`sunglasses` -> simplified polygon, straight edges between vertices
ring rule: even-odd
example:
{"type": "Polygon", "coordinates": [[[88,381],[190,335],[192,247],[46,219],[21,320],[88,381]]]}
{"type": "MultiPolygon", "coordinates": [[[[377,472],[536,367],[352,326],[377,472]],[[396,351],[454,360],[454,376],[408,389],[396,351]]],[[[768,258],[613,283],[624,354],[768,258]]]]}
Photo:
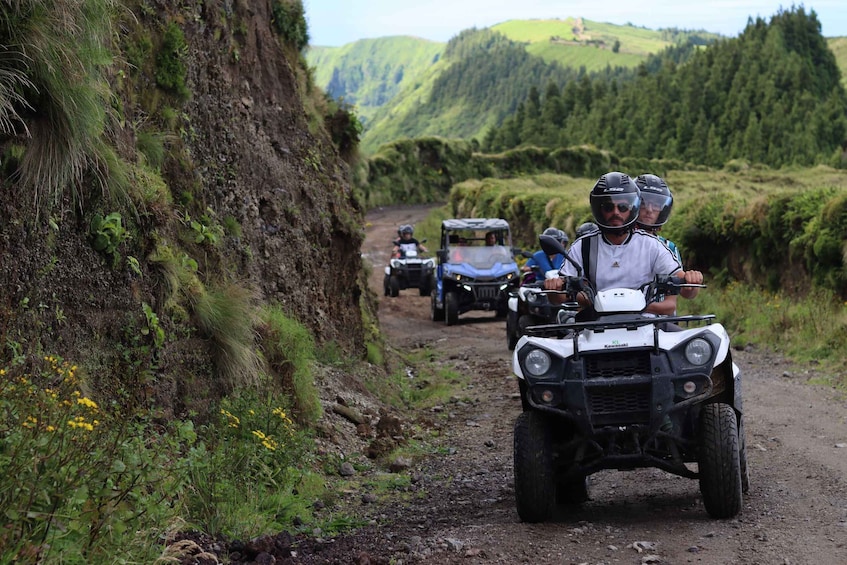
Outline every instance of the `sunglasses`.
{"type": "Polygon", "coordinates": [[[622,213],[628,212],[632,209],[632,205],[628,203],[623,203],[603,202],[600,207],[603,212],[608,213],[612,213],[616,207],[618,211],[622,213]]]}

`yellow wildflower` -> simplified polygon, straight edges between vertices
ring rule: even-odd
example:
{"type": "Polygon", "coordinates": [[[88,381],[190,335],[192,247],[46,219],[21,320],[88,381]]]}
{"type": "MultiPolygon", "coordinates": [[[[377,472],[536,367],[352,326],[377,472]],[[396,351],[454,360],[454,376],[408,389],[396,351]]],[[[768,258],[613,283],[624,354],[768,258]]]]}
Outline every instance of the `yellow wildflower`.
{"type": "Polygon", "coordinates": [[[95,410],[98,408],[98,405],[93,401],[86,397],[82,397],[77,399],[77,403],[92,409],[95,410]]]}

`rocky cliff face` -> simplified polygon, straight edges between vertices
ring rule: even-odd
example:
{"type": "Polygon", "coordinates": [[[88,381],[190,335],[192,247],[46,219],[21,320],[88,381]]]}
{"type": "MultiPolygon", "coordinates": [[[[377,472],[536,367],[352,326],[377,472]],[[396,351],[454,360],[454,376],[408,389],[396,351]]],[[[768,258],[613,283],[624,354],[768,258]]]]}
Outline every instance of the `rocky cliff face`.
{"type": "Polygon", "coordinates": [[[196,265],[196,279],[207,288],[241,289],[256,309],[273,303],[312,331],[318,343],[334,341],[351,355],[362,356],[365,350],[362,316],[362,215],[350,191],[347,165],[340,158],[318,118],[307,116],[307,81],[295,47],[285,45],[272,26],[271,2],[145,0],[121,23],[119,43],[123,51],[109,70],[119,129],[108,136],[124,161],[138,163],[141,132],[155,132],[166,151],[158,171],[168,187],[147,202],[136,196],[154,184],[136,175],[130,179],[134,203],[122,214],[130,236],[112,257],[92,248],[91,217],[96,212],[109,213],[110,200],[91,193],[75,200],[70,189],[62,201],[35,220],[31,194],[18,188],[10,175],[0,186],[0,344],[3,362],[24,363],[46,353],[60,354],[84,367],[90,381],[104,396],[131,387],[178,412],[215,393],[214,339],[190,310],[167,305],[173,282],[162,258],[163,249],[181,249],[175,259],[196,265]],[[162,34],[169,25],[180,28],[185,41],[176,54],[184,68],[185,90],[180,97],[157,84],[155,65],[162,48],[162,34]],[[217,226],[229,226],[213,246],[191,221],[202,216],[217,226]],[[166,341],[154,347],[151,331],[156,324],[165,330],[166,341]],[[149,304],[157,321],[143,310],[149,304]]]}
{"type": "Polygon", "coordinates": [[[304,108],[302,85],[297,82],[297,53],[281,44],[271,25],[270,2],[223,2],[203,2],[196,20],[185,22],[184,29],[189,47],[187,83],[193,95],[184,108],[196,136],[188,141],[191,157],[209,203],[219,216],[232,215],[240,224],[252,258],[240,261],[241,272],[260,287],[263,299],[278,302],[323,339],[336,339],[349,349],[362,351],[363,341],[357,278],[361,269],[360,247],[363,238],[361,213],[351,195],[346,164],[339,159],[330,139],[319,125],[310,128],[304,108]],[[239,50],[223,39],[229,34],[239,50]]]}

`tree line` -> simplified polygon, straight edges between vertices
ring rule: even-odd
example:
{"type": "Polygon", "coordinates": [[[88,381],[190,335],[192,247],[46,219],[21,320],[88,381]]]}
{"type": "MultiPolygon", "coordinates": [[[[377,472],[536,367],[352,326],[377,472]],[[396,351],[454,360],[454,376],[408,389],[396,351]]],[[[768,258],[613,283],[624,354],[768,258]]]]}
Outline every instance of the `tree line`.
{"type": "Polygon", "coordinates": [[[526,97],[500,125],[489,129],[482,142],[483,151],[498,152],[525,145],[552,147],[592,144],[628,157],[670,159],[718,167],[735,158],[777,166],[826,163],[841,167],[847,134],[847,98],[833,52],[829,51],[815,12],[798,8],[780,11],[767,22],[761,18],[751,19],[739,37],[718,41],[706,47],[687,51],[678,46],[630,71],[624,69],[591,75],[583,73],[564,81],[552,79],[530,87],[526,97]]]}

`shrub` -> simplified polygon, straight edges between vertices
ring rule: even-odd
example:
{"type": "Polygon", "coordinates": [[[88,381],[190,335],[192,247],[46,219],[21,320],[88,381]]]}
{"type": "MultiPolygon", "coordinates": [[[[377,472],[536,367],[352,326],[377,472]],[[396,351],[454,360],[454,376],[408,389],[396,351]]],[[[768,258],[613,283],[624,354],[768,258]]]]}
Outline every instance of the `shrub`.
{"type": "Polygon", "coordinates": [[[305,16],[305,11],[301,0],[273,0],[271,5],[272,15],[272,24],[274,28],[284,41],[294,46],[298,52],[303,50],[309,43],[309,38],[308,27],[305,16]]]}
{"type": "Polygon", "coordinates": [[[170,22],[164,32],[162,45],[156,58],[155,78],[158,85],[176,95],[181,99],[187,99],[190,93],[185,84],[186,67],[184,60],[188,49],[184,34],[180,27],[174,22],[170,22]]]}

